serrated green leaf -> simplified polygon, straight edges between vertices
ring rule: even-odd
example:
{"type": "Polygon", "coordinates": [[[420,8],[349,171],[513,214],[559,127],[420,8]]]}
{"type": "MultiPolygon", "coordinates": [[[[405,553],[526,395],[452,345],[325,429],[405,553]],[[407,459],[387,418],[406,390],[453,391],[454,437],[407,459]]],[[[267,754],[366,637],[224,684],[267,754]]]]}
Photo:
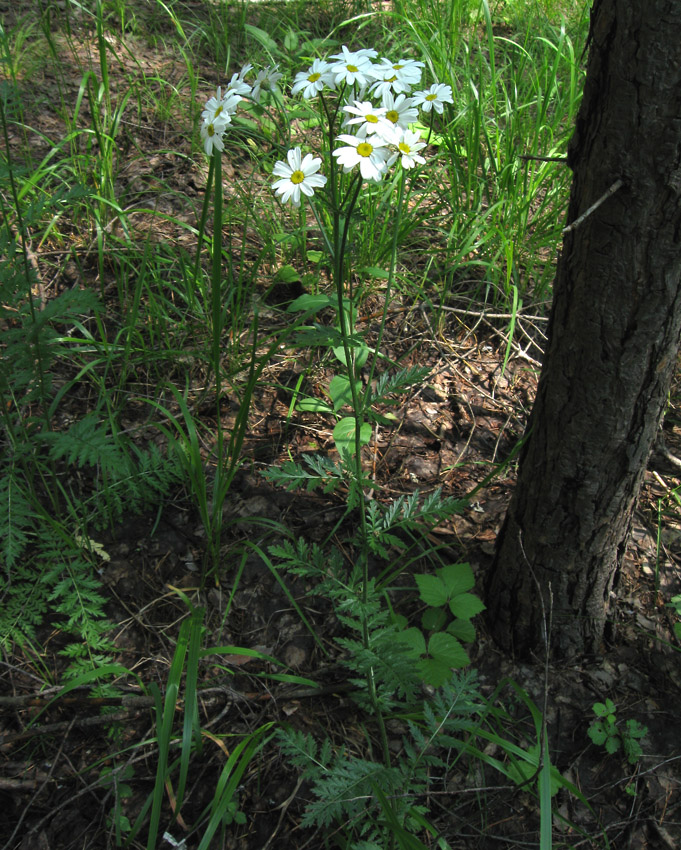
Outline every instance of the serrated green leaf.
{"type": "Polygon", "coordinates": [[[591,725],[587,731],[589,737],[593,743],[599,746],[603,745],[608,737],[608,736],[601,722],[597,721],[591,725]]]}
{"type": "Polygon", "coordinates": [[[619,737],[613,736],[608,736],[605,742],[605,749],[608,754],[613,754],[619,750],[621,743],[619,737]]]}
{"type": "Polygon", "coordinates": [[[625,725],[626,731],[626,735],[632,738],[642,738],[648,733],[648,727],[643,725],[634,719],[627,720],[625,725]]]}
{"type": "Polygon", "coordinates": [[[486,608],[478,597],[469,593],[461,593],[450,600],[449,605],[451,612],[456,618],[465,619],[470,619],[486,608]]]}
{"type": "Polygon", "coordinates": [[[446,588],[443,582],[438,576],[416,574],[415,579],[418,587],[421,600],[431,607],[441,607],[447,603],[449,596],[446,588]]]}
{"type": "Polygon", "coordinates": [[[465,642],[469,643],[474,641],[476,636],[476,630],[472,623],[467,619],[456,619],[448,625],[446,631],[458,639],[465,642]]]}
{"type": "Polygon", "coordinates": [[[409,654],[418,657],[426,654],[426,646],[425,639],[422,633],[418,628],[413,627],[399,632],[395,635],[395,639],[401,643],[406,647],[409,654]]]}
{"type": "Polygon", "coordinates": [[[441,570],[437,571],[448,590],[450,596],[454,596],[467,591],[473,588],[475,581],[472,569],[468,563],[446,565],[441,570]]]}
{"type": "Polygon", "coordinates": [[[432,635],[428,642],[428,653],[433,657],[447,664],[453,668],[459,668],[465,666],[471,662],[468,655],[460,643],[454,636],[444,632],[439,632],[432,635]]]}
{"type": "Polygon", "coordinates": [[[442,629],[446,620],[446,615],[443,608],[433,608],[435,607],[426,609],[422,616],[422,628],[427,631],[434,631],[442,629]]]}
{"type": "Polygon", "coordinates": [[[419,669],[421,677],[426,683],[439,688],[452,678],[452,672],[450,666],[446,663],[438,659],[430,658],[423,658],[419,663],[419,669]]]}

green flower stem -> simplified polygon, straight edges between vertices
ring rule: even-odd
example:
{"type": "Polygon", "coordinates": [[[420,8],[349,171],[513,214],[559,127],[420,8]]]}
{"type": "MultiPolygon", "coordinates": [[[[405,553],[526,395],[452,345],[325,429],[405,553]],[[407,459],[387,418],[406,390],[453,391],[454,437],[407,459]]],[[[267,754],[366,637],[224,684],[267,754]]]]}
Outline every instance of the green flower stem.
{"type": "Polygon", "coordinates": [[[211,304],[212,334],[211,365],[214,371],[216,384],[216,402],[219,406],[220,386],[220,356],[222,305],[222,225],[223,205],[221,171],[221,153],[217,150],[213,152],[212,164],[214,172],[214,216],[212,252],[211,287],[211,304]]]}
{"type": "Polygon", "coordinates": [[[216,463],[211,522],[209,533],[209,550],[212,562],[211,571],[216,570],[219,553],[222,518],[222,497],[221,499],[224,453],[224,437],[222,425],[220,404],[221,394],[221,345],[223,312],[222,307],[222,239],[223,193],[221,174],[221,152],[214,150],[211,165],[213,169],[214,187],[214,209],[211,278],[211,362],[215,383],[216,437],[216,463]]]}
{"type": "Polygon", "coordinates": [[[331,240],[330,240],[325,226],[321,219],[315,204],[312,198],[309,198],[309,203],[320,230],[326,249],[330,258],[333,260],[335,255],[335,251],[331,240]]]}
{"type": "Polygon", "coordinates": [[[384,303],[378,335],[373,354],[366,388],[364,392],[362,403],[362,409],[364,409],[370,392],[381,344],[385,329],[395,271],[397,254],[397,247],[403,207],[406,178],[406,172],[402,167],[398,192],[398,197],[393,226],[390,264],[387,284],[385,294],[384,303]]]}
{"type": "MultiPolygon", "coordinates": [[[[362,602],[365,611],[368,600],[369,579],[368,564],[368,528],[366,518],[366,499],[361,485],[363,474],[361,452],[361,427],[364,416],[364,400],[357,391],[355,363],[349,339],[351,331],[344,308],[345,256],[352,213],[357,202],[362,184],[362,178],[358,173],[349,189],[350,200],[347,204],[342,229],[339,204],[333,203],[333,274],[339,313],[339,320],[347,373],[350,380],[350,389],[355,420],[354,440],[355,444],[353,474],[358,487],[360,499],[360,534],[361,546],[359,557],[362,573],[362,602]]],[[[369,696],[378,724],[383,756],[386,766],[392,765],[385,724],[378,697],[374,672],[372,668],[367,675],[367,684],[369,696]]],[[[362,616],[362,644],[368,650],[370,646],[370,635],[366,616],[362,616]]],[[[336,173],[332,164],[332,185],[335,198],[336,173]]],[[[351,316],[353,307],[350,299],[351,316]]]]}
{"type": "Polygon", "coordinates": [[[215,166],[214,165],[214,157],[209,160],[209,168],[204,195],[204,200],[200,219],[198,227],[197,250],[193,276],[194,289],[191,294],[192,306],[195,302],[195,298],[196,286],[199,279],[200,271],[200,262],[204,236],[208,213],[210,205],[211,191],[213,183],[215,166]]]}

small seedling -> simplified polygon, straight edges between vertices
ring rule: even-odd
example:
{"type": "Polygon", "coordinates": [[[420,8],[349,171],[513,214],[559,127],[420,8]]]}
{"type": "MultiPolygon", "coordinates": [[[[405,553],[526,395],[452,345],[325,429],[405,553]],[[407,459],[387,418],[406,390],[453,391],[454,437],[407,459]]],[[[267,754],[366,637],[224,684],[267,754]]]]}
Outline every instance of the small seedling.
{"type": "Polygon", "coordinates": [[[468,563],[448,565],[438,570],[435,575],[415,575],[420,597],[428,607],[422,615],[421,630],[415,627],[409,628],[399,634],[400,640],[407,644],[416,657],[423,680],[434,687],[439,687],[451,677],[451,671],[465,666],[471,662],[461,642],[472,642],[475,638],[475,628],[471,622],[472,618],[486,608],[478,597],[469,592],[474,587],[474,575],[468,563]]]}
{"type": "Polygon", "coordinates": [[[616,708],[612,700],[606,699],[605,703],[598,702],[593,705],[592,709],[596,716],[588,730],[588,734],[593,743],[599,746],[603,746],[608,754],[613,754],[622,749],[625,756],[630,764],[635,764],[643,753],[639,742],[647,733],[647,727],[642,725],[633,719],[627,720],[624,726],[617,725],[616,708]]]}

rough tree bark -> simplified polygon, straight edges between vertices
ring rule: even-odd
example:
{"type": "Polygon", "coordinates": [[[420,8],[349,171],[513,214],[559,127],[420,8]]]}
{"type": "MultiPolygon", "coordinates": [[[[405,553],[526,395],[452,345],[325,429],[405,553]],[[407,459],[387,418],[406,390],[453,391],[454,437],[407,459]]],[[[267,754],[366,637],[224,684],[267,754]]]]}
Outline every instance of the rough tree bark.
{"type": "Polygon", "coordinates": [[[620,180],[623,185],[566,235],[556,275],[547,349],[520,462],[517,485],[500,535],[486,591],[489,620],[495,640],[520,656],[543,652],[543,612],[551,613],[551,655],[557,659],[600,650],[614,579],[624,553],[633,513],[647,460],[662,418],[678,350],[681,331],[681,8],[680,0],[595,0],[591,17],[590,51],[584,95],[567,159],[574,173],[567,221],[574,222],[620,180]]]}

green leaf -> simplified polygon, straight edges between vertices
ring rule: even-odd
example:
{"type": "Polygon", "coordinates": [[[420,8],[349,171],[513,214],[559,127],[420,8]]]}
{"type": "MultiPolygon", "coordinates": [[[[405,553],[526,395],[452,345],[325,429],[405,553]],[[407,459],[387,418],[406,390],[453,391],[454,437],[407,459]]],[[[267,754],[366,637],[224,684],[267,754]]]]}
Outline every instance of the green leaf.
{"type": "Polygon", "coordinates": [[[363,267],[358,270],[358,274],[377,279],[389,280],[389,272],[381,268],[372,266],[363,267]]]}
{"type": "MultiPolygon", "coordinates": [[[[333,402],[334,411],[338,411],[341,408],[346,405],[352,406],[352,398],[351,385],[350,381],[347,377],[338,375],[333,377],[329,386],[329,393],[333,402]]],[[[358,392],[361,388],[361,382],[357,381],[354,383],[358,392]]]]}
{"type": "Polygon", "coordinates": [[[588,736],[595,745],[600,746],[604,744],[608,737],[601,721],[596,721],[591,725],[587,731],[588,736]]]}
{"type": "Polygon", "coordinates": [[[249,24],[244,24],[244,31],[249,34],[266,49],[267,52],[274,54],[278,54],[278,47],[276,43],[269,34],[260,28],[249,24]]]}
{"type": "Polygon", "coordinates": [[[446,663],[438,659],[430,658],[424,658],[419,663],[419,667],[421,678],[427,683],[437,688],[442,686],[451,678],[452,674],[451,667],[446,663]]]}
{"type": "MultiPolygon", "coordinates": [[[[539,766],[539,745],[535,744],[527,748],[526,755],[526,759],[522,758],[514,759],[508,769],[508,774],[511,779],[520,785],[526,782],[536,774],[539,766]]],[[[555,796],[561,786],[560,774],[550,769],[550,765],[544,765],[544,768],[549,770],[550,784],[550,797],[555,796]]]]}
{"type": "MultiPolygon", "coordinates": [[[[355,438],[356,424],[357,420],[352,415],[341,419],[336,425],[333,431],[333,437],[337,448],[341,456],[352,456],[355,452],[355,438]]],[[[362,423],[360,427],[360,445],[364,445],[368,444],[371,438],[371,427],[369,423],[362,423]]]]}
{"type": "Polygon", "coordinates": [[[607,753],[613,754],[619,750],[621,742],[619,737],[615,736],[609,736],[605,742],[605,748],[607,753]]]}
{"type": "Polygon", "coordinates": [[[323,257],[323,252],[316,250],[311,249],[306,252],[306,254],[308,261],[314,264],[318,264],[323,257]]]}
{"type": "Polygon", "coordinates": [[[448,625],[446,631],[458,639],[469,643],[474,641],[476,636],[476,630],[472,623],[467,619],[456,619],[448,625]]]}
{"type": "Polygon", "coordinates": [[[408,623],[407,617],[405,615],[392,612],[390,616],[390,620],[393,625],[399,630],[403,630],[407,629],[408,623]]]}
{"type": "Polygon", "coordinates": [[[400,421],[397,416],[389,412],[383,414],[373,410],[367,410],[367,416],[372,420],[383,426],[391,427],[400,421]]]}
{"type": "Polygon", "coordinates": [[[478,597],[469,593],[461,593],[450,600],[449,605],[451,612],[455,617],[463,619],[470,619],[486,608],[478,597]]]}
{"type": "Polygon", "coordinates": [[[296,410],[307,412],[315,412],[320,413],[333,414],[334,411],[332,407],[322,400],[313,398],[307,398],[299,401],[296,406],[296,410]]]}
{"type": "MultiPolygon", "coordinates": [[[[357,369],[363,367],[368,359],[370,352],[369,348],[365,344],[361,343],[362,344],[353,344],[349,346],[351,354],[354,354],[354,364],[357,369]]],[[[337,346],[332,349],[336,357],[343,365],[347,366],[345,355],[345,350],[343,346],[337,346]]]]}
{"type": "Polygon", "coordinates": [[[335,307],[336,302],[327,295],[321,294],[303,294],[294,300],[287,308],[287,312],[298,312],[303,311],[313,313],[318,311],[327,307],[335,307]]]}
{"type": "Polygon", "coordinates": [[[421,600],[431,607],[440,607],[444,605],[448,602],[449,596],[447,589],[443,582],[439,577],[432,575],[426,575],[416,574],[415,579],[418,587],[421,600]]]}
{"type": "Polygon", "coordinates": [[[284,46],[286,50],[290,52],[294,52],[297,48],[299,43],[299,39],[297,33],[291,28],[289,28],[286,33],[284,40],[284,46]]]}
{"type": "Polygon", "coordinates": [[[300,275],[296,269],[290,265],[286,265],[279,268],[274,275],[274,280],[278,283],[288,283],[300,281],[300,275]]]}
{"type": "Polygon", "coordinates": [[[422,633],[418,628],[413,627],[400,632],[395,635],[395,639],[405,645],[410,655],[418,657],[426,654],[426,646],[425,639],[422,633]]]}
{"type": "Polygon", "coordinates": [[[422,624],[422,628],[427,631],[438,631],[442,629],[446,620],[446,615],[443,608],[436,608],[429,608],[423,613],[421,622],[422,624]]]}
{"type": "Polygon", "coordinates": [[[450,596],[454,596],[467,591],[473,588],[475,582],[473,572],[468,563],[462,563],[447,565],[437,572],[446,586],[450,596]]]}
{"type": "Polygon", "coordinates": [[[644,738],[648,731],[647,726],[642,725],[635,719],[626,720],[625,729],[626,727],[626,736],[633,738],[644,738]]]}
{"type": "Polygon", "coordinates": [[[465,650],[457,639],[448,633],[439,632],[432,635],[428,642],[428,653],[434,658],[447,664],[453,668],[459,668],[465,666],[471,662],[465,650]]]}

